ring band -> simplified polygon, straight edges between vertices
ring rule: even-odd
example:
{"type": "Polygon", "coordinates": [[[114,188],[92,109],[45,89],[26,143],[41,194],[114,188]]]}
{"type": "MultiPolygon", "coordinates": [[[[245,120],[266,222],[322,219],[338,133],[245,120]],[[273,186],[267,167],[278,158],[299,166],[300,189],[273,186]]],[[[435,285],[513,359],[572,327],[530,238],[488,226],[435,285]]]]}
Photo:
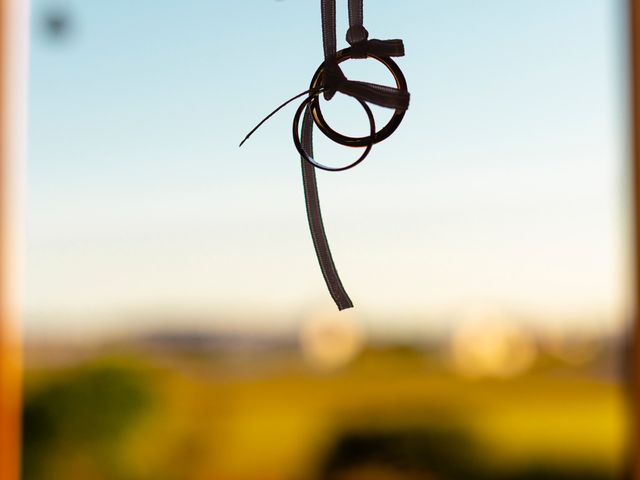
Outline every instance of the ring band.
{"type": "MultiPolygon", "coordinates": [[[[315,123],[322,132],[328,137],[335,142],[346,146],[357,147],[362,147],[366,146],[370,143],[375,144],[389,137],[398,127],[402,121],[406,111],[401,109],[396,109],[392,117],[389,121],[380,131],[374,132],[371,137],[352,137],[341,134],[330,127],[324,118],[321,111],[319,97],[314,96],[310,104],[311,112],[315,123]]],[[[399,66],[389,57],[384,57],[369,53],[367,58],[372,58],[380,62],[390,71],[394,78],[397,88],[402,91],[408,91],[407,82],[399,66]]],[[[324,63],[322,63],[315,73],[310,84],[310,90],[315,91],[321,87],[322,76],[324,71],[324,63]]],[[[353,58],[351,54],[352,50],[350,47],[336,52],[336,62],[340,63],[353,58]]]]}
{"type": "Polygon", "coordinates": [[[317,168],[328,171],[343,171],[351,168],[362,162],[370,152],[373,145],[373,139],[376,133],[375,119],[369,106],[363,100],[356,99],[363,107],[369,120],[370,126],[370,135],[362,138],[367,142],[361,146],[366,147],[362,155],[354,162],[342,167],[330,167],[319,163],[315,160],[303,149],[300,138],[299,129],[299,120],[306,107],[310,105],[317,98],[316,94],[305,99],[298,108],[294,116],[292,127],[293,133],[293,139],[295,147],[303,158],[317,168]]]}

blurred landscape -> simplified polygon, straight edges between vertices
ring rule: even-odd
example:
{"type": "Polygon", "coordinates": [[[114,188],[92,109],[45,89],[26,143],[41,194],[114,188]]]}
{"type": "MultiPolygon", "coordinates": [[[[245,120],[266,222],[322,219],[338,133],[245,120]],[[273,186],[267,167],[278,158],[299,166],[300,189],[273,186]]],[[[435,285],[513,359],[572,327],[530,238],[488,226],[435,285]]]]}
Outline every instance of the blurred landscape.
{"type": "MultiPolygon", "coordinates": [[[[33,0],[29,85],[24,321],[26,349],[23,480],[627,480],[627,335],[633,308],[629,140],[628,136],[627,3],[619,0],[478,0],[443,1],[366,2],[366,25],[375,38],[404,38],[408,51],[399,63],[410,84],[412,103],[401,128],[359,168],[341,175],[319,174],[326,224],[335,258],[357,308],[340,314],[318,310],[331,304],[310,242],[300,179],[300,160],[291,143],[291,111],[278,113],[241,151],[237,144],[259,117],[304,87],[322,59],[320,13],[314,2],[132,1],[33,0]]],[[[323,107],[331,124],[342,133],[363,124],[358,104],[338,97],[323,107]]],[[[345,64],[347,77],[385,85],[394,80],[373,61],[345,64]]],[[[318,136],[317,154],[330,159],[336,152],[318,136]]],[[[338,2],[337,25],[348,25],[346,2],[338,2]]],[[[373,109],[379,124],[390,113],[373,109]]]]}
{"type": "Polygon", "coordinates": [[[86,479],[135,480],[209,479],[240,480],[339,479],[624,479],[627,417],[622,357],[625,351],[624,338],[573,333],[553,336],[506,323],[485,322],[481,330],[469,325],[437,338],[367,338],[360,324],[332,315],[311,319],[295,334],[250,335],[246,333],[167,330],[85,343],[42,341],[28,345],[26,378],[24,454],[24,480],[86,479]]]}

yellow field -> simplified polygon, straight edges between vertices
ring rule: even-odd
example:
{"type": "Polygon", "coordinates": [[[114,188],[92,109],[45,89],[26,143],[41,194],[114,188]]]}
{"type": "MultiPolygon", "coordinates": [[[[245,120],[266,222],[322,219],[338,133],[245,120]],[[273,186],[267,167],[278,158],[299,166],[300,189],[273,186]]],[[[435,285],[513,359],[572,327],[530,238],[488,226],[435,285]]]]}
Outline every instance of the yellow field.
{"type": "Polygon", "coordinates": [[[71,367],[31,370],[27,376],[25,459],[27,479],[100,479],[161,480],[165,479],[276,480],[323,478],[360,478],[365,470],[367,478],[464,478],[464,467],[478,472],[476,478],[581,478],[560,472],[593,472],[593,478],[616,478],[624,463],[626,413],[623,390],[618,383],[557,366],[534,368],[529,374],[507,380],[467,380],[456,375],[443,364],[418,353],[396,349],[370,349],[345,368],[330,373],[314,371],[291,352],[273,352],[237,358],[175,354],[102,355],[71,367]],[[532,468],[554,473],[527,474],[532,468]],[[49,432],[41,433],[43,423],[52,425],[49,432]],[[357,445],[357,455],[344,446],[357,445]]]}

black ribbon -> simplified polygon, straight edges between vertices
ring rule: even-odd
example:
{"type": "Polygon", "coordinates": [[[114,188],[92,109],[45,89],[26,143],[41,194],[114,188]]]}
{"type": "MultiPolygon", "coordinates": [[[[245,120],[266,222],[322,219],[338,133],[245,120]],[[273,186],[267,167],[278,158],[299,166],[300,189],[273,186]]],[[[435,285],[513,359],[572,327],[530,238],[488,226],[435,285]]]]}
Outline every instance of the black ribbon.
{"type": "MultiPolygon", "coordinates": [[[[321,0],[323,43],[325,58],[325,67],[322,84],[325,90],[325,99],[330,100],[337,91],[380,106],[397,109],[407,109],[410,95],[395,88],[347,79],[336,60],[336,31],[335,0],[321,0]]],[[[305,197],[310,231],[320,266],[329,291],[340,311],[354,306],[343,286],[335,266],[328,244],[322,220],[315,173],[315,167],[302,157],[301,159],[305,191],[305,197]]],[[[350,26],[346,38],[356,56],[364,59],[370,54],[381,56],[404,56],[404,45],[402,40],[368,40],[368,33],[363,24],[363,0],[349,0],[349,20],[350,26]]],[[[303,123],[302,134],[302,146],[308,154],[312,154],[312,125],[310,111],[307,107],[303,123]]]]}
{"type": "MultiPolygon", "coordinates": [[[[303,92],[286,101],[267,116],[245,137],[240,146],[268,119],[290,102],[306,94],[314,96],[324,93],[325,99],[329,100],[338,92],[351,96],[361,101],[401,111],[408,109],[410,97],[407,91],[392,87],[365,82],[349,80],[343,73],[336,56],[336,23],[335,0],[321,0],[322,31],[325,59],[319,88],[303,92]]],[[[315,166],[302,155],[301,162],[305,199],[309,228],[320,267],[328,289],[339,310],[354,307],[352,302],[343,286],[334,263],[325,232],[319,201],[315,166]]],[[[368,32],[363,25],[363,0],[349,0],[349,27],[346,38],[350,46],[350,58],[385,57],[398,57],[405,55],[403,40],[396,39],[388,40],[368,39],[368,32]]],[[[313,144],[312,139],[314,122],[310,107],[308,104],[304,112],[300,141],[302,150],[313,160],[313,144]]],[[[375,128],[372,122],[372,137],[375,128]]]]}

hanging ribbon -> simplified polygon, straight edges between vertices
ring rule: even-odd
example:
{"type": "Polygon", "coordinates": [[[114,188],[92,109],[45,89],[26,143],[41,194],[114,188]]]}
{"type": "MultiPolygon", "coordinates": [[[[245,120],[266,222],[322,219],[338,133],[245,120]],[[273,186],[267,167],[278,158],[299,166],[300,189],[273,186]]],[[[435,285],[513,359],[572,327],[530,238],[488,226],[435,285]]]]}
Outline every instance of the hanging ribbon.
{"type": "Polygon", "coordinates": [[[350,47],[338,53],[336,38],[336,0],[321,0],[322,35],[325,60],[316,73],[310,89],[291,98],[274,110],[246,135],[240,146],[266,121],[282,108],[297,98],[307,95],[294,118],[293,127],[294,143],[301,156],[302,175],[309,228],[320,267],[328,289],[339,310],[351,308],[353,304],[341,281],[333,260],[323,223],[317,187],[316,168],[333,171],[338,171],[353,167],[366,157],[374,144],[387,138],[399,125],[409,105],[410,96],[402,73],[397,65],[389,58],[404,56],[404,45],[401,39],[387,40],[368,39],[368,33],[363,24],[363,0],[348,0],[349,28],[345,37],[350,47]],[[369,136],[360,138],[347,137],[336,132],[327,125],[321,113],[318,96],[323,93],[325,100],[331,100],[337,92],[356,98],[364,108],[370,123],[371,131],[369,136]],[[327,167],[317,162],[313,156],[313,127],[315,123],[326,136],[338,143],[349,146],[365,147],[365,151],[357,161],[345,167],[327,167]],[[345,60],[370,57],[380,60],[393,74],[398,88],[358,81],[349,80],[341,70],[340,63],[345,60]],[[367,103],[394,109],[395,113],[390,122],[381,131],[376,131],[374,118],[367,103]],[[302,118],[301,135],[298,131],[301,114],[302,118]]]}

